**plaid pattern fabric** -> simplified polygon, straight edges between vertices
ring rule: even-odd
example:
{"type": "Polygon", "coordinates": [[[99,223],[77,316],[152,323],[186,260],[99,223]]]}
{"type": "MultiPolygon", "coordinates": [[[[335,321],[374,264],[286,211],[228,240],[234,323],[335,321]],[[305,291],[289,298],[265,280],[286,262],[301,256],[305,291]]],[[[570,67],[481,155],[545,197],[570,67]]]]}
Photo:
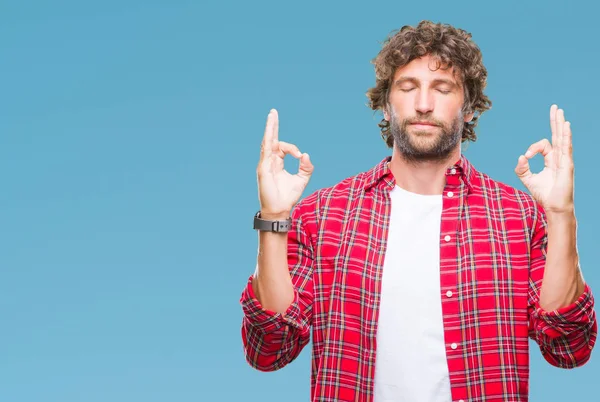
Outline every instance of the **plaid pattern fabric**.
{"type": "MultiPolygon", "coordinates": [[[[456,164],[447,170],[447,183],[443,193],[440,245],[440,275],[442,311],[453,401],[528,401],[529,336],[537,342],[545,359],[555,367],[572,368],[588,362],[597,334],[593,297],[589,285],[573,305],[551,312],[543,311],[538,304],[547,247],[546,219],[543,210],[528,194],[493,180],[477,171],[463,155],[456,164]]],[[[312,337],[313,344],[311,401],[373,401],[378,309],[391,203],[389,193],[396,183],[387,164],[388,156],[371,170],[348,178],[334,186],[317,191],[300,201],[293,210],[293,226],[288,235],[288,260],[296,298],[284,314],[277,314],[264,309],[254,296],[250,277],[240,298],[244,315],[241,330],[246,359],[252,367],[262,371],[278,370],[293,361],[312,337]]],[[[400,308],[419,308],[419,300],[408,300],[400,308]]]]}

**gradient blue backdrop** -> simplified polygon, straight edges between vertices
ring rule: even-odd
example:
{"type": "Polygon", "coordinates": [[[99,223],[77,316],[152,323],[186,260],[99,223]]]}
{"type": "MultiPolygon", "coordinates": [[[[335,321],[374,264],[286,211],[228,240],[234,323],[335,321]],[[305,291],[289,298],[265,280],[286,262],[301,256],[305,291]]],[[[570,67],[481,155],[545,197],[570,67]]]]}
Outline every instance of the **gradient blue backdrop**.
{"type": "MultiPolygon", "coordinates": [[[[576,203],[582,268],[589,283],[600,294],[597,228],[599,50],[596,5],[546,1],[527,5],[447,2],[278,2],[122,1],[84,2],[3,1],[0,11],[0,402],[254,401],[309,400],[310,346],[293,364],[276,373],[257,373],[246,364],[241,349],[239,295],[255,265],[257,235],[251,228],[252,216],[258,207],[255,172],[266,115],[272,106],[280,110],[281,137],[310,153],[317,170],[304,195],[371,167],[389,153],[379,135],[376,116],[366,107],[365,91],[374,83],[371,61],[389,31],[427,19],[452,23],[469,30],[482,49],[489,72],[488,92],[494,106],[479,122],[479,140],[465,151],[476,167],[503,182],[522,188],[513,172],[518,156],[532,143],[549,135],[548,109],[555,101],[572,121],[576,171],[576,203]]],[[[598,400],[600,355],[582,368],[568,372],[549,366],[532,344],[531,363],[531,401],[598,400]]]]}

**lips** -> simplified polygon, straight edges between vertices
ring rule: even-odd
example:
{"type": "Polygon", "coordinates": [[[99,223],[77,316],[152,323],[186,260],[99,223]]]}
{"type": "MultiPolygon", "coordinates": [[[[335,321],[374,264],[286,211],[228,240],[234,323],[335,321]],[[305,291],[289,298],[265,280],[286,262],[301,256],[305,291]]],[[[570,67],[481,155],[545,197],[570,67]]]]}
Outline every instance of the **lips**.
{"type": "Polygon", "coordinates": [[[438,126],[434,124],[430,123],[413,123],[409,125],[419,130],[429,130],[434,128],[438,128],[438,126]]]}
{"type": "Polygon", "coordinates": [[[411,123],[411,125],[428,126],[437,127],[437,125],[432,123],[426,122],[413,122],[415,123],[411,123]]]}

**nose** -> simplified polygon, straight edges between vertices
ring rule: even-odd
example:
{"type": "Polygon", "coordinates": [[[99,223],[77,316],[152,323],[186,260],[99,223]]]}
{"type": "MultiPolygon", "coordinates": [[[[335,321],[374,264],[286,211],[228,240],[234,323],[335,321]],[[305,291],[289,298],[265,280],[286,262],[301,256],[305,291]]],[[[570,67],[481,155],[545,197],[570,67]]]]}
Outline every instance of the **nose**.
{"type": "Polygon", "coordinates": [[[423,88],[418,91],[417,96],[415,100],[415,110],[420,113],[425,114],[432,112],[434,103],[432,94],[428,89],[423,88]]]}

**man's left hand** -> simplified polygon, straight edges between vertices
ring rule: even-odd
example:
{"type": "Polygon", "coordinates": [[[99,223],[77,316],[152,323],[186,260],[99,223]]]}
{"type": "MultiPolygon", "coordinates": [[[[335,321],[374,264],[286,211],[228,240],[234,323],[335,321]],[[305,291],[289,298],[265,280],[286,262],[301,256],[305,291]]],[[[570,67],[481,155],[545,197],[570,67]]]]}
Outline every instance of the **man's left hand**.
{"type": "Polygon", "coordinates": [[[572,136],[570,122],[565,121],[564,111],[553,104],[550,109],[550,123],[552,135],[552,142],[550,142],[546,138],[531,145],[525,154],[519,157],[515,172],[531,194],[542,206],[549,213],[571,213],[574,209],[574,167],[572,155],[572,136]],[[542,154],[544,158],[544,169],[538,173],[531,172],[528,161],[538,153],[542,154]]]}

